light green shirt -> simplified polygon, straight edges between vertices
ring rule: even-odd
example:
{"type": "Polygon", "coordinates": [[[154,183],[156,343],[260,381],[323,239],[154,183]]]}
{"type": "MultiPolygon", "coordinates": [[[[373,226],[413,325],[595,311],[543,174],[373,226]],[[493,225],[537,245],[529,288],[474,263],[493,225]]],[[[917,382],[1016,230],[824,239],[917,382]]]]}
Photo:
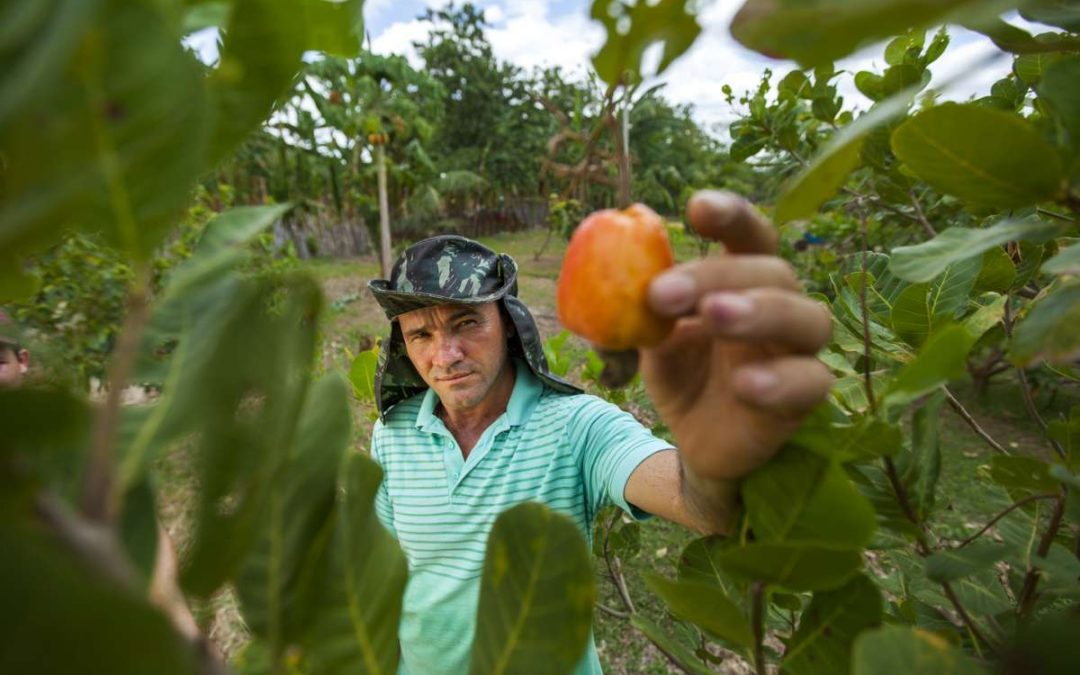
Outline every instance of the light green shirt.
{"type": "MultiPolygon", "coordinates": [[[[461,675],[468,672],[486,543],[491,526],[500,513],[523,501],[538,501],[572,518],[590,544],[593,519],[600,508],[611,502],[638,518],[646,515],[627,504],[623,492],[630,474],[649,455],[672,446],[649,432],[629,414],[598,397],[559,393],[543,385],[522,362],[516,362],[516,381],[506,411],[489,426],[465,460],[456,441],[434,412],[438,399],[432,390],[397,404],[374,429],[371,450],[386,474],[375,499],[378,518],[397,538],[408,560],[409,571],[400,630],[402,661],[399,673],[414,675],[461,675]]],[[[596,675],[602,672],[592,638],[575,675],[596,675]]]]}

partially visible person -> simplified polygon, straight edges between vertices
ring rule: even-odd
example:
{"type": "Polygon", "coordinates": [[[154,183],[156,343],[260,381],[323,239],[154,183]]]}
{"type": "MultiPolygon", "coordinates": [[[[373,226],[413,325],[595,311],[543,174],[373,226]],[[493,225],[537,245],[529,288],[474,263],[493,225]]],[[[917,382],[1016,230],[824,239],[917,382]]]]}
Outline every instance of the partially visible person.
{"type": "Polygon", "coordinates": [[[21,334],[17,326],[8,313],[0,308],[0,387],[11,388],[20,386],[26,373],[29,369],[30,359],[29,351],[22,344],[21,334]]]}

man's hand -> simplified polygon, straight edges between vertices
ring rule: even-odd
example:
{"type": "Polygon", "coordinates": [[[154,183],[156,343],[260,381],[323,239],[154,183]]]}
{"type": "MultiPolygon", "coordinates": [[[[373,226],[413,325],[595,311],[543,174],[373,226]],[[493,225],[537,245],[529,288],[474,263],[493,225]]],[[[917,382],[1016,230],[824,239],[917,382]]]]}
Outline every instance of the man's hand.
{"type": "Polygon", "coordinates": [[[680,318],[671,336],[656,348],[642,351],[641,369],[646,387],[660,415],[673,432],[681,458],[684,481],[695,494],[686,495],[704,512],[711,510],[703,501],[730,498],[732,483],[769,460],[812,408],[824,399],[834,378],[815,356],[832,334],[829,310],[805,296],[790,265],[776,256],[778,236],[774,228],[743,199],[726,192],[702,192],[693,197],[688,206],[688,220],[697,233],[723,243],[727,251],[700,261],[680,265],[657,277],[649,288],[649,301],[655,312],[680,318]]]}

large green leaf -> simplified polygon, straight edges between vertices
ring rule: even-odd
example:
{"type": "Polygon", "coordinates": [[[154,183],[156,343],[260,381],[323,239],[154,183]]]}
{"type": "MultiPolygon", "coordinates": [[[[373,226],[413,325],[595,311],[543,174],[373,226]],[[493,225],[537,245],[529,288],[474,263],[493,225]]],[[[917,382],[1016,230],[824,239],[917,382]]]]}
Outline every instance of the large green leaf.
{"type": "Polygon", "coordinates": [[[186,556],[181,581],[188,592],[206,596],[231,576],[260,533],[274,479],[292,444],[308,380],[315,342],[315,323],[321,304],[321,293],[314,281],[303,276],[282,281],[271,278],[239,282],[215,313],[192,318],[191,330],[180,339],[186,363],[157,405],[166,406],[158,434],[198,433],[198,442],[194,445],[200,493],[196,515],[195,537],[186,556]]]}
{"type": "Polygon", "coordinates": [[[886,392],[886,401],[891,406],[902,406],[926,394],[951,380],[962,377],[965,373],[965,358],[975,341],[964,327],[956,324],[947,326],[929,338],[915,359],[900,370],[886,392]]]}
{"type": "Polygon", "coordinates": [[[960,260],[949,266],[929,284],[917,284],[907,287],[898,297],[892,307],[891,320],[893,329],[910,344],[919,347],[935,329],[954,320],[958,312],[967,306],[969,296],[977,280],[982,262],[981,258],[975,256],[960,260]]]}
{"type": "Polygon", "coordinates": [[[947,103],[925,110],[898,127],[892,137],[892,150],[918,177],[937,189],[973,205],[1006,209],[1029,206],[1062,194],[1065,176],[1060,155],[1027,121],[1015,114],[974,104],[947,103]]]}
{"type": "Polygon", "coordinates": [[[1001,222],[987,229],[948,228],[932,239],[917,245],[899,247],[892,250],[890,269],[896,276],[911,282],[929,282],[957,262],[980,256],[991,249],[1011,241],[1045,242],[1064,232],[1066,228],[1060,223],[1032,220],[1001,222]]]}
{"type": "Polygon", "coordinates": [[[994,483],[1011,490],[1019,490],[1035,493],[1051,493],[1056,490],[1057,484],[1049,473],[1049,464],[1039,459],[1032,457],[995,455],[991,460],[990,478],[994,483]]]}
{"type": "Polygon", "coordinates": [[[1019,12],[1025,20],[1061,27],[1071,32],[1080,32],[1080,8],[1074,0],[1042,0],[1036,3],[1029,3],[1019,12]]]}
{"type": "Polygon", "coordinates": [[[677,573],[680,582],[687,582],[709,584],[716,586],[729,598],[734,602],[741,605],[741,599],[736,583],[720,569],[715,560],[717,553],[730,544],[727,540],[718,536],[710,536],[696,539],[685,546],[680,555],[677,573]]]}
{"type": "Polygon", "coordinates": [[[362,401],[374,401],[374,389],[375,373],[378,365],[379,349],[375,348],[358,353],[350,366],[349,378],[355,396],[362,401]]]}
{"type": "Polygon", "coordinates": [[[662,72],[691,46],[701,31],[688,0],[626,1],[594,0],[591,10],[591,17],[602,24],[607,32],[605,43],[593,58],[593,64],[599,77],[610,85],[618,84],[629,72],[629,84],[639,81],[642,57],[646,49],[655,42],[665,45],[655,74],[662,72]]]}
{"type": "Polygon", "coordinates": [[[1009,550],[1009,546],[987,541],[978,541],[964,547],[942,550],[928,557],[925,562],[926,575],[931,580],[939,583],[952,581],[989,568],[1006,556],[1009,550]]]}
{"type": "Polygon", "coordinates": [[[196,660],[194,648],[189,647],[164,616],[133,588],[125,588],[88,566],[41,529],[38,519],[29,513],[20,514],[21,524],[7,517],[0,524],[0,577],[3,581],[0,596],[5,611],[0,612],[0,673],[76,673],[95,672],[123,675],[158,673],[165,675],[192,675],[203,672],[196,660]]]}
{"type": "MultiPolygon", "coordinates": [[[[0,127],[0,151],[5,157],[5,175],[0,187],[0,249],[6,253],[29,252],[56,241],[63,230],[72,227],[103,232],[109,242],[133,257],[144,260],[151,255],[187,202],[190,188],[206,164],[206,144],[209,127],[201,67],[181,45],[169,12],[162,3],[104,0],[92,20],[74,10],[57,7],[40,30],[71,42],[49,57],[40,75],[53,75],[53,80],[35,85],[35,97],[0,127]],[[62,73],[54,62],[63,57],[62,73]]],[[[5,265],[1,277],[16,271],[5,265]]]]}
{"type": "Polygon", "coordinates": [[[1025,365],[1042,359],[1053,363],[1068,363],[1080,352],[1080,283],[1070,283],[1054,290],[1034,304],[1015,328],[1010,349],[1010,358],[1016,362],[1025,365]]]}
{"type": "Polygon", "coordinates": [[[946,16],[958,9],[981,9],[982,2],[971,0],[944,0],[933,2],[922,0],[821,0],[814,2],[777,2],[773,0],[747,0],[732,21],[731,30],[736,39],[748,47],[772,57],[793,59],[808,67],[834,61],[873,41],[893,36],[908,30],[938,23],[946,16]]]}
{"type": "Polygon", "coordinates": [[[982,257],[982,265],[973,290],[977,293],[990,292],[1005,293],[1012,287],[1017,275],[1016,267],[1003,246],[994,246],[985,252],[982,257]]]}
{"type": "Polygon", "coordinates": [[[899,93],[880,104],[834,135],[826,145],[813,159],[810,164],[787,185],[777,204],[774,218],[778,224],[797,219],[809,217],[841,188],[849,175],[859,163],[863,142],[868,134],[904,114],[910,106],[917,92],[912,88],[899,93]]]}
{"type": "Polygon", "coordinates": [[[630,623],[661,649],[668,658],[677,661],[682,669],[692,675],[708,675],[716,673],[707,666],[680,641],[668,635],[658,626],[640,613],[636,613],[631,616],[630,623]]]}
{"type": "Polygon", "coordinates": [[[976,675],[984,672],[973,660],[940,636],[927,631],[898,625],[892,625],[862,634],[855,642],[852,671],[854,675],[909,675],[913,673],[933,673],[937,675],[976,675]]]}
{"type": "Polygon", "coordinates": [[[783,672],[793,675],[845,675],[851,671],[851,651],[856,638],[863,630],[879,625],[882,617],[882,602],[881,593],[875,584],[863,574],[855,575],[846,585],[834,590],[815,593],[809,606],[801,616],[798,628],[788,643],[782,666],[783,672]]]}
{"type": "Polygon", "coordinates": [[[378,465],[364,454],[351,453],[343,472],[343,498],[337,510],[338,515],[333,541],[330,571],[323,582],[306,642],[306,671],[318,675],[345,675],[351,673],[363,673],[367,675],[392,675],[397,672],[399,657],[398,632],[407,573],[406,559],[395,539],[379,522],[374,507],[375,496],[383,474],[378,465]]]}
{"type": "Polygon", "coordinates": [[[745,546],[725,548],[716,554],[715,559],[718,566],[727,574],[747,582],[759,581],[797,592],[806,591],[829,590],[841,586],[861,568],[862,558],[859,551],[772,543],[753,543],[745,546]]]}
{"type": "Polygon", "coordinates": [[[751,526],[757,541],[858,549],[864,547],[872,540],[876,525],[873,508],[855,488],[837,463],[831,462],[812,452],[789,445],[777,456],[744,480],[741,492],[751,526]]]}
{"type": "Polygon", "coordinates": [[[753,632],[747,619],[740,608],[730,600],[719,587],[706,583],[683,581],[671,581],[655,573],[647,573],[644,578],[647,586],[663,601],[671,613],[679,619],[693,623],[714,637],[736,646],[748,647],[753,645],[753,632]]]}
{"type": "Polygon", "coordinates": [[[497,675],[505,673],[570,673],[583,655],[590,633],[596,590],[588,551],[584,540],[571,519],[538,503],[527,502],[514,507],[498,516],[489,537],[480,592],[476,632],[470,670],[475,675],[497,675]]]}
{"type": "Polygon", "coordinates": [[[245,622],[255,635],[265,640],[272,655],[279,657],[287,645],[299,642],[302,631],[307,628],[313,603],[314,586],[326,573],[326,555],[334,525],[333,511],[338,471],[351,434],[347,386],[338,375],[326,375],[312,386],[297,428],[296,438],[283,469],[278,472],[270,491],[268,513],[259,541],[244,561],[236,580],[236,588],[245,622]]]}

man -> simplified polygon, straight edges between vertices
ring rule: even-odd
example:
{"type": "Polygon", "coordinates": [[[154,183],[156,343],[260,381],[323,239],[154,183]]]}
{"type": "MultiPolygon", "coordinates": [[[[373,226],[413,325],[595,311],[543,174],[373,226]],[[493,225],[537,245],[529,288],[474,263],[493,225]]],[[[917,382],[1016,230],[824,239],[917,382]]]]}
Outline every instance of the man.
{"type": "MultiPolygon", "coordinates": [[[[828,391],[832,376],[814,356],[828,340],[832,324],[826,309],[802,295],[791,268],[775,256],[777,233],[744,200],[726,193],[708,192],[691,199],[687,215],[697,231],[724,243],[728,254],[676,267],[651,282],[648,299],[654,311],[681,318],[665,343],[641,353],[641,370],[649,396],[676,440],[677,452],[615,406],[581,391],[548,372],[534,320],[516,296],[516,266],[512,259],[461,237],[446,236],[425,240],[405,250],[388,279],[368,284],[392,323],[391,338],[385,341],[375,382],[380,418],[373,431],[372,453],[386,473],[375,503],[380,520],[400,541],[410,568],[401,624],[402,672],[418,675],[467,672],[487,534],[497,514],[521,501],[536,500],[570,516],[588,539],[596,510],[611,502],[637,517],[656,515],[706,533],[726,533],[733,520],[739,479],[768,460],[828,391]]],[[[592,640],[575,673],[601,672],[592,640]]]]}
{"type": "Polygon", "coordinates": [[[0,388],[14,388],[21,385],[24,376],[29,369],[30,358],[28,350],[22,346],[20,332],[12,319],[4,310],[0,309],[0,388]]]}

